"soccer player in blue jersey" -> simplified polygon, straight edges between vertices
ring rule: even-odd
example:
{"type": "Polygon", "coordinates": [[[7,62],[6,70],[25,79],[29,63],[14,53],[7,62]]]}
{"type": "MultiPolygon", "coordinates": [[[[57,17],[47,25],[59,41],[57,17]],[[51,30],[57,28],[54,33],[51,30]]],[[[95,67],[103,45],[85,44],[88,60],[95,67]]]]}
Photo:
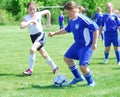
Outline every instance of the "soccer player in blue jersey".
{"type": "Polygon", "coordinates": [[[120,22],[118,16],[114,13],[113,12],[113,6],[111,2],[108,2],[106,5],[106,11],[107,13],[103,15],[102,23],[100,29],[100,34],[102,30],[105,25],[105,32],[104,33],[105,39],[104,46],[105,44],[104,59],[104,64],[108,63],[109,54],[111,45],[112,42],[113,44],[117,60],[117,64],[120,65],[120,51],[118,47],[119,46],[118,31],[118,27],[120,31],[120,22]]]}
{"type": "Polygon", "coordinates": [[[46,14],[47,18],[48,21],[46,26],[49,27],[50,25],[51,15],[49,10],[45,10],[38,12],[36,12],[37,6],[35,2],[29,2],[27,5],[28,16],[27,14],[23,19],[23,20],[20,24],[20,28],[23,29],[27,27],[28,29],[28,31],[30,35],[31,40],[33,44],[30,49],[30,53],[28,67],[26,71],[22,73],[25,75],[29,75],[28,76],[32,74],[35,61],[36,51],[38,50],[39,52],[49,65],[51,66],[53,73],[56,73],[58,69],[58,68],[53,61],[49,56],[44,47],[46,35],[45,37],[45,31],[44,33],[43,28],[41,23],[41,19],[44,14],[45,16],[46,14]]]}
{"type": "Polygon", "coordinates": [[[93,53],[93,50],[95,50],[97,45],[97,41],[99,34],[99,28],[95,22],[94,22],[87,17],[81,14],[79,14],[78,6],[77,6],[76,2],[72,1],[68,1],[64,6],[64,8],[67,14],[70,19],[68,24],[64,29],[58,30],[59,31],[49,33],[48,36],[52,37],[53,36],[61,34],[64,34],[72,32],[74,37],[74,41],[75,41],[65,54],[64,56],[64,60],[73,74],[74,76],[73,80],[69,83],[71,84],[75,84],[84,80],[84,77],[87,81],[87,85],[90,86],[95,86],[95,81],[93,79],[92,74],[88,66],[93,53]],[[84,76],[81,75],[77,67],[75,61],[74,63],[74,59],[79,61],[80,68],[84,76]]]}
{"type": "Polygon", "coordinates": [[[64,26],[64,16],[62,11],[60,11],[60,14],[58,18],[60,28],[61,30],[64,26]]]}
{"type": "MultiPolygon", "coordinates": [[[[97,7],[97,11],[94,16],[94,21],[96,22],[99,27],[100,27],[101,23],[102,23],[102,19],[103,15],[102,10],[100,7],[97,7]]],[[[103,33],[101,33],[101,37],[103,41],[103,33]]]]}

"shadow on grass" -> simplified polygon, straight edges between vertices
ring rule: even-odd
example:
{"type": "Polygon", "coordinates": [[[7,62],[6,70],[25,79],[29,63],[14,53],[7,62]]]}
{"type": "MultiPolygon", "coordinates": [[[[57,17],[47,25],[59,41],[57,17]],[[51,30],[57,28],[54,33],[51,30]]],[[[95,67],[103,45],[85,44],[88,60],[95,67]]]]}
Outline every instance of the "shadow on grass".
{"type": "Polygon", "coordinates": [[[3,74],[0,74],[0,78],[2,76],[10,76],[23,77],[27,77],[25,75],[21,74],[15,74],[7,73],[9,74],[5,73],[1,73],[3,74]]]}
{"type": "Polygon", "coordinates": [[[29,87],[23,87],[18,89],[18,90],[22,90],[33,89],[48,89],[46,90],[51,89],[66,89],[80,87],[86,87],[86,84],[82,85],[76,84],[78,85],[74,85],[60,86],[58,87],[52,84],[53,85],[48,85],[44,86],[40,85],[29,85],[29,87]]]}

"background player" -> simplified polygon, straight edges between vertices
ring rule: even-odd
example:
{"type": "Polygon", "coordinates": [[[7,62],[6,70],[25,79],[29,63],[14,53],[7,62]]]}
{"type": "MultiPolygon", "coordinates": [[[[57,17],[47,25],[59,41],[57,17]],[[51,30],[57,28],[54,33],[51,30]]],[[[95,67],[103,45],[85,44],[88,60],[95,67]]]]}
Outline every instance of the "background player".
{"type": "Polygon", "coordinates": [[[62,11],[60,11],[60,14],[58,18],[60,28],[61,30],[64,26],[64,16],[62,11]]]}
{"type": "Polygon", "coordinates": [[[120,51],[118,47],[119,46],[118,31],[117,31],[119,27],[120,30],[120,23],[119,19],[117,15],[113,13],[113,6],[111,2],[108,2],[106,5],[106,11],[107,13],[103,15],[102,23],[100,28],[100,32],[102,32],[103,27],[105,26],[105,30],[106,29],[104,33],[105,39],[105,44],[104,42],[105,47],[104,58],[104,63],[105,65],[108,61],[110,49],[111,43],[113,43],[114,48],[117,60],[118,65],[120,65],[120,51]]]}
{"type": "MultiPolygon", "coordinates": [[[[101,22],[102,24],[102,19],[103,15],[102,10],[100,7],[97,7],[97,11],[94,16],[94,20],[97,24],[100,28],[101,22]]],[[[103,33],[101,33],[101,37],[103,41],[103,33]]],[[[102,32],[103,32],[103,31],[102,30],[102,32]]]]}
{"type": "Polygon", "coordinates": [[[47,15],[47,21],[48,19],[47,27],[51,26],[50,25],[51,17],[51,15],[49,10],[45,10],[40,12],[36,12],[36,7],[37,9],[36,3],[32,2],[29,2],[27,5],[28,16],[27,14],[23,19],[23,20],[20,25],[21,30],[22,29],[26,27],[27,27],[30,34],[31,39],[33,44],[30,49],[30,54],[29,58],[28,69],[23,73],[26,75],[31,75],[33,70],[35,59],[35,54],[37,49],[39,52],[46,61],[51,67],[53,71],[53,73],[56,73],[58,68],[54,63],[47,53],[45,49],[44,50],[45,37],[45,33],[43,32],[43,28],[41,23],[41,19],[42,15],[47,15]]]}
{"type": "Polygon", "coordinates": [[[65,28],[66,29],[57,30],[59,31],[49,33],[48,36],[52,37],[53,36],[61,34],[65,34],[71,32],[73,32],[74,39],[75,41],[71,47],[68,50],[64,56],[64,60],[73,74],[74,75],[74,79],[69,83],[71,84],[75,84],[84,80],[84,77],[87,81],[88,86],[95,86],[95,83],[93,79],[92,75],[88,66],[89,64],[89,62],[93,53],[93,50],[95,50],[97,45],[97,41],[99,34],[99,27],[92,21],[87,17],[81,14],[79,14],[77,5],[74,1],[70,1],[65,4],[64,8],[67,14],[70,19],[70,20],[68,24],[65,28]],[[80,68],[84,76],[81,75],[77,67],[75,61],[74,63],[74,59],[79,60],[79,62],[80,68]]]}

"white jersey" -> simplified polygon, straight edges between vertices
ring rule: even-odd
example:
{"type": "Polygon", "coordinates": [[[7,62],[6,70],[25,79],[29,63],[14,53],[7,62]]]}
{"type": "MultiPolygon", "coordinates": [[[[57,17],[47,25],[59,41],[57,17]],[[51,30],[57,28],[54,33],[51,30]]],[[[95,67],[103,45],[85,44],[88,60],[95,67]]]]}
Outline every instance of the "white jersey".
{"type": "Polygon", "coordinates": [[[44,33],[43,30],[43,28],[41,22],[41,13],[40,12],[36,12],[34,16],[32,18],[30,15],[26,15],[24,18],[25,22],[26,21],[34,20],[38,22],[35,24],[31,23],[31,24],[27,26],[28,30],[31,36],[32,35],[37,34],[39,32],[44,33]]]}

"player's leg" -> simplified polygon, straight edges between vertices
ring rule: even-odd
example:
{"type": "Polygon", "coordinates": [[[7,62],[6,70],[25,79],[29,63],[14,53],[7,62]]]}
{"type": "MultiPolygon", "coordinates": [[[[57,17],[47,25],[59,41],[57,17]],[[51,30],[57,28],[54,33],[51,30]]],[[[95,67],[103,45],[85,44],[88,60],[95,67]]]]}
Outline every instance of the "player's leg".
{"type": "Polygon", "coordinates": [[[93,53],[93,50],[92,49],[87,47],[83,47],[83,49],[82,47],[79,53],[79,59],[80,57],[79,61],[80,59],[79,65],[80,63],[80,68],[87,82],[87,85],[90,86],[95,86],[95,81],[93,79],[92,74],[88,66],[93,53]]]}
{"type": "Polygon", "coordinates": [[[120,65],[120,55],[119,44],[119,40],[118,36],[117,36],[113,38],[113,42],[115,54],[116,54],[117,64],[120,65]]]}
{"type": "Polygon", "coordinates": [[[39,52],[46,61],[48,65],[49,63],[49,65],[52,69],[53,73],[57,73],[58,67],[53,61],[50,57],[46,51],[44,47],[42,47],[39,51],[39,52]]]}
{"type": "Polygon", "coordinates": [[[105,43],[104,41],[105,48],[104,55],[104,59],[103,63],[105,64],[108,63],[109,55],[111,43],[112,41],[111,42],[111,37],[107,37],[107,35],[105,35],[105,43]]]}
{"type": "Polygon", "coordinates": [[[114,48],[117,60],[118,65],[120,65],[120,51],[118,47],[114,46],[114,48]]]}
{"type": "Polygon", "coordinates": [[[108,63],[109,56],[110,48],[111,47],[105,47],[104,56],[104,60],[103,62],[104,64],[108,63]]]}
{"type": "Polygon", "coordinates": [[[69,83],[71,84],[75,84],[76,83],[84,80],[83,76],[81,75],[79,71],[77,65],[76,67],[76,63],[72,60],[74,59],[78,59],[76,55],[78,52],[77,53],[78,49],[75,48],[77,47],[73,44],[69,49],[64,56],[64,60],[66,64],[67,64],[70,70],[74,76],[74,79],[69,83]]]}
{"type": "Polygon", "coordinates": [[[28,69],[23,73],[26,75],[31,75],[32,73],[35,61],[35,55],[37,48],[38,48],[42,45],[38,42],[33,42],[35,43],[31,46],[30,51],[30,53],[28,65],[28,69]]]}

